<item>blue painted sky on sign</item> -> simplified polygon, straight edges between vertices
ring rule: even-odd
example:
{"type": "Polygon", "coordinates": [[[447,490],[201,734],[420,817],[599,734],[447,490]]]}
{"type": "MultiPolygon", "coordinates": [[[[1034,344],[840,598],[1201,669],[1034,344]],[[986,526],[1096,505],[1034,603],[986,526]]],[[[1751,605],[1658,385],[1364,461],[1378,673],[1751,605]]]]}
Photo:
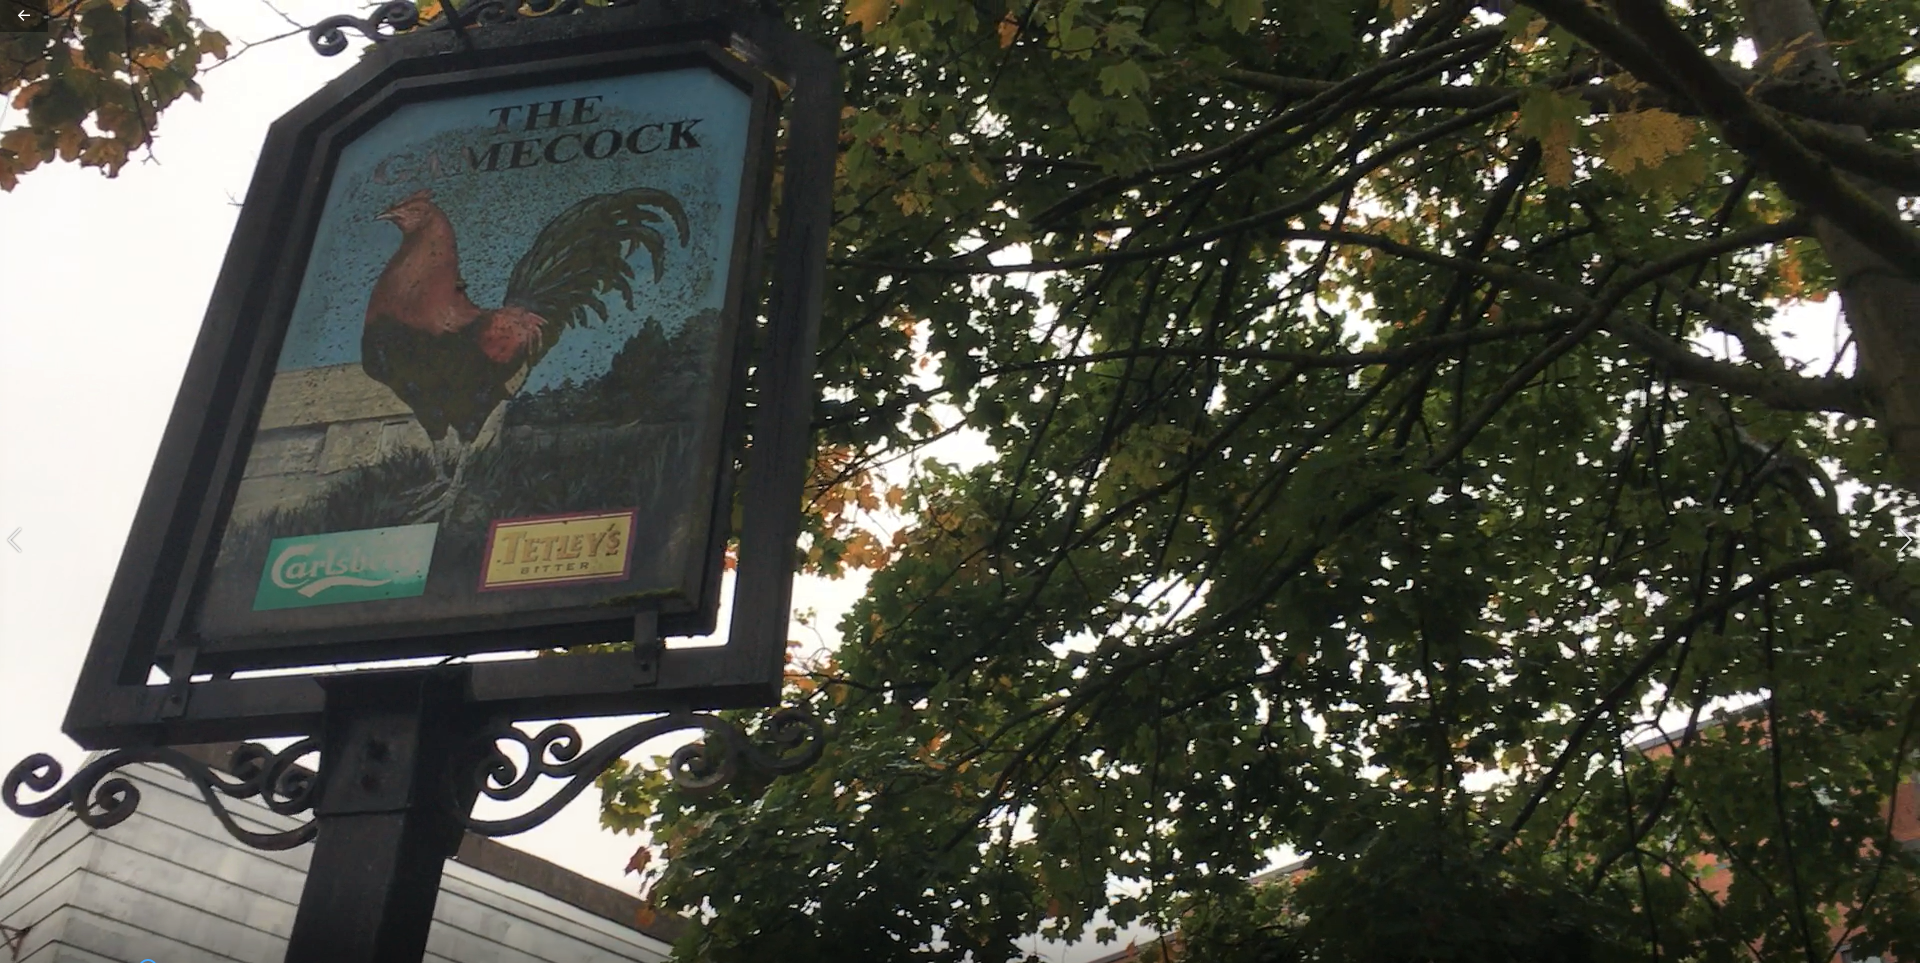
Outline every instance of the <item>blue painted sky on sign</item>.
{"type": "MultiPolygon", "coordinates": [[[[629,310],[616,291],[604,298],[610,319],[567,329],[531,374],[523,391],[599,378],[621,346],[650,321],[673,335],[688,316],[723,305],[750,118],[748,95],[710,71],[694,68],[455,98],[402,107],[343,150],[276,369],[281,372],[357,362],[368,296],[402,238],[396,227],[374,216],[415,191],[427,187],[453,226],[467,295],[483,310],[501,306],[510,272],[544,226],[574,203],[589,196],[642,187],[668,191],[683,203],[690,222],[690,242],[682,249],[669,228],[665,272],[654,284],[649,254],[633,252],[635,306],[629,310]],[[599,131],[615,131],[622,146],[604,159],[591,159],[578,151],[599,131]],[[528,131],[526,104],[561,102],[561,126],[549,127],[545,115],[528,131]],[[493,144],[504,145],[494,170],[467,170],[471,149],[482,161],[493,144]],[[531,165],[511,170],[513,140],[540,140],[521,155],[531,165]],[[553,138],[576,134],[556,151],[557,165],[540,156],[553,138]],[[587,122],[574,126],[577,99],[597,97],[585,107],[587,122]],[[495,109],[518,106],[505,133],[495,109]]],[[[606,156],[611,137],[594,140],[594,153],[606,156]]]]}

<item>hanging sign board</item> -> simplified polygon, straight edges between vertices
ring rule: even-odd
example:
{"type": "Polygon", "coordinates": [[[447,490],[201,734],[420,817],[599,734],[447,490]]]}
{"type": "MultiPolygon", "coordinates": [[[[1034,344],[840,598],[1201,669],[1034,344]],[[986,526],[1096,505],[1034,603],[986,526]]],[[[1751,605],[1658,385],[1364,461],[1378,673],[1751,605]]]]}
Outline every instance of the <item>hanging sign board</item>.
{"type": "Polygon", "coordinates": [[[66,731],[88,747],[221,740],[316,731],[324,698],[313,673],[350,663],[632,641],[634,651],[472,664],[465,700],[500,718],[538,718],[770,704],[780,687],[802,489],[810,445],[810,400],[840,111],[832,55],[756,7],[719,0],[693,11],[668,0],[536,6],[477,0],[467,20],[414,26],[388,15],[334,17],[313,30],[322,52],[343,50],[342,25],[375,37],[356,65],[273,124],[67,716],[66,731]],[[720,645],[662,650],[662,637],[715,634],[727,546],[738,549],[730,623],[720,645]],[[769,203],[776,167],[784,185],[775,237],[769,203]]]}
{"type": "Polygon", "coordinates": [[[415,102],[393,111],[347,144],[334,167],[274,369],[191,628],[206,654],[264,652],[350,631],[399,634],[427,624],[540,618],[642,602],[680,613],[697,609],[711,574],[714,520],[740,316],[743,249],[755,227],[755,169],[768,85],[718,62],[415,102]]]}

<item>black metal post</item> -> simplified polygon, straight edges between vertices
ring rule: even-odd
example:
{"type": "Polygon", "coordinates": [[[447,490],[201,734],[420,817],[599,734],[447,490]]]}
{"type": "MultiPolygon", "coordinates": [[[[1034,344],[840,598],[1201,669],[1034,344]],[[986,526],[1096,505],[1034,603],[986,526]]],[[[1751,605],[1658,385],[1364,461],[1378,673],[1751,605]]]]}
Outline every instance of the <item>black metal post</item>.
{"type": "Polygon", "coordinates": [[[320,794],[314,810],[319,833],[285,958],[286,963],[417,963],[422,960],[445,861],[456,851],[463,832],[457,820],[470,810],[477,786],[449,786],[455,754],[466,749],[482,726],[464,700],[466,668],[446,668],[346,675],[322,679],[326,695],[320,794]]]}

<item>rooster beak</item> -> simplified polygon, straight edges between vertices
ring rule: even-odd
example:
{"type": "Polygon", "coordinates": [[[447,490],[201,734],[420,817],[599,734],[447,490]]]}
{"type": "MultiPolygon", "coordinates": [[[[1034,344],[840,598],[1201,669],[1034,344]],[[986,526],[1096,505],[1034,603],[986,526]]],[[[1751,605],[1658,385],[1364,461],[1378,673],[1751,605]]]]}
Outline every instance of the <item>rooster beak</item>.
{"type": "Polygon", "coordinates": [[[393,209],[389,209],[375,215],[374,219],[380,221],[386,221],[392,223],[397,222],[397,214],[393,209]]]}

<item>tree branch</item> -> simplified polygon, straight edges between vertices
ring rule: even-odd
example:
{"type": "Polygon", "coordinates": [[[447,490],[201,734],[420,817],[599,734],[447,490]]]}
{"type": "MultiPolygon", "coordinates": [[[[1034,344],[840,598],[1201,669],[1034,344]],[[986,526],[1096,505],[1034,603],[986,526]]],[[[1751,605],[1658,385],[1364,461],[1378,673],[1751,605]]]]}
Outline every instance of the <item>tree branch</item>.
{"type": "Polygon", "coordinates": [[[1122,190],[1166,176],[1190,172],[1245,150],[1251,144],[1330,108],[1340,108],[1364,94],[1373,84],[1406,70],[1429,72],[1447,63],[1452,55],[1473,54],[1495,45],[1504,33],[1499,27],[1488,27],[1381,63],[1329,86],[1304,104],[1288,109],[1223,145],[1130,172],[1102,178],[1077,189],[1031,218],[1035,225],[1049,224],[1086,205],[1099,194],[1122,190]]]}
{"type": "Polygon", "coordinates": [[[1500,340],[1550,333],[1561,330],[1564,326],[1556,323],[1500,326],[1452,331],[1402,346],[1342,353],[1324,353],[1168,345],[1106,351],[1017,363],[983,371],[981,377],[987,377],[1091,364],[1111,360],[1143,358],[1179,358],[1286,363],[1308,368],[1353,368],[1410,361],[1458,348],[1500,340]]]}
{"type": "Polygon", "coordinates": [[[1647,355],[1656,367],[1669,376],[1694,385],[1716,388],[1754,399],[1782,411],[1826,411],[1866,417],[1873,413],[1864,385],[1852,378],[1837,376],[1808,377],[1781,370],[1770,370],[1698,355],[1683,342],[1630,318],[1618,317],[1602,325],[1647,355]]]}
{"type": "Polygon", "coordinates": [[[1749,434],[1730,409],[1716,403],[1711,409],[1734,433],[1743,446],[1765,460],[1762,467],[1771,466],[1775,482],[1795,501],[1827,546],[1828,554],[1836,560],[1836,566],[1861,588],[1911,625],[1920,626],[1920,588],[1901,575],[1897,566],[1876,551],[1858,543],[1837,505],[1834,483],[1809,460],[1781,444],[1767,444],[1749,434]],[[1825,492],[1815,490],[1815,480],[1825,492]]]}
{"type": "Polygon", "coordinates": [[[1668,626],[1662,635],[1578,721],[1562,749],[1515,818],[1502,832],[1496,849],[1503,849],[1515,839],[1554,787],[1585,741],[1586,737],[1599,719],[1625,699],[1639,681],[1677,644],[1708,621],[1713,620],[1789,579],[1806,577],[1840,567],[1838,560],[1828,552],[1798,559],[1772,568],[1732,591],[1694,609],[1684,618],[1668,626]]]}
{"type": "Polygon", "coordinates": [[[1835,165],[1885,186],[1909,194],[1920,193],[1920,154],[1885,146],[1848,136],[1823,123],[1817,123],[1775,110],[1772,115],[1788,133],[1807,147],[1822,154],[1835,165]]]}
{"type": "MultiPolygon", "coordinates": [[[[1828,85],[1772,79],[1729,62],[1712,60],[1715,71],[1785,118],[1812,123],[1857,126],[1872,132],[1920,128],[1920,90],[1907,89],[1869,93],[1836,91],[1828,85]]],[[[1482,106],[1506,96],[1525,94],[1525,87],[1482,84],[1464,85],[1423,84],[1396,90],[1376,92],[1361,99],[1365,106],[1410,109],[1468,109],[1482,106]]],[[[1572,74],[1545,82],[1544,86],[1583,100],[1593,112],[1613,112],[1657,108],[1690,115],[1696,111],[1691,102],[1658,89],[1627,90],[1613,85],[1591,84],[1585,74],[1572,74]]],[[[1338,87],[1340,82],[1267,73],[1243,68],[1226,68],[1220,76],[1247,87],[1285,96],[1316,96],[1338,87]]]]}
{"type": "MultiPolygon", "coordinates": [[[[1662,0],[1612,0],[1623,24],[1645,44],[1621,41],[1613,24],[1593,35],[1604,36],[1602,53],[1621,61],[1643,79],[1683,92],[1716,122],[1730,145],[1756,159],[1794,200],[1813,209],[1862,242],[1873,244],[1881,255],[1910,276],[1920,278],[1920,235],[1898,215],[1837,175],[1830,164],[1799,141],[1770,113],[1752,101],[1739,86],[1718,72],[1710,59],[1667,17],[1662,0]],[[1658,58],[1657,64],[1643,62],[1648,53],[1658,58]]],[[[1529,0],[1538,8],[1571,5],[1571,0],[1529,0]]],[[[1581,6],[1583,27],[1599,17],[1581,6]]]]}
{"type": "MultiPolygon", "coordinates": [[[[1765,83],[1754,94],[1766,106],[1767,112],[1798,140],[1839,167],[1907,193],[1920,193],[1920,154],[1843,136],[1827,126],[1833,124],[1856,124],[1858,111],[1836,110],[1792,111],[1767,101],[1765,83]]],[[[1420,109],[1472,109],[1526,93],[1526,88],[1482,85],[1422,85],[1360,98],[1366,107],[1420,109]]],[[[1581,78],[1567,77],[1545,84],[1549,88],[1581,100],[1595,113],[1626,112],[1656,108],[1683,115],[1701,116],[1694,103],[1648,87],[1630,91],[1615,86],[1573,82],[1581,78]]],[[[1274,75],[1230,67],[1223,76],[1249,87],[1287,96],[1306,96],[1322,94],[1339,85],[1332,81],[1274,75]]],[[[1723,75],[1737,76],[1746,72],[1715,60],[1712,66],[1723,75]]],[[[1911,119],[1920,125],[1920,115],[1911,119]]]]}
{"type": "Polygon", "coordinates": [[[1668,276],[1659,282],[1662,289],[1683,307],[1703,316],[1711,328],[1733,337],[1739,341],[1746,358],[1767,370],[1785,370],[1785,362],[1771,339],[1757,328],[1751,319],[1739,311],[1716,300],[1693,286],[1668,276]]]}
{"type": "Polygon", "coordinates": [[[1659,57],[1618,25],[1602,16],[1583,0],[1521,0],[1556,25],[1564,29],[1643,81],[1670,92],[1679,92],[1678,84],[1659,57]]]}

